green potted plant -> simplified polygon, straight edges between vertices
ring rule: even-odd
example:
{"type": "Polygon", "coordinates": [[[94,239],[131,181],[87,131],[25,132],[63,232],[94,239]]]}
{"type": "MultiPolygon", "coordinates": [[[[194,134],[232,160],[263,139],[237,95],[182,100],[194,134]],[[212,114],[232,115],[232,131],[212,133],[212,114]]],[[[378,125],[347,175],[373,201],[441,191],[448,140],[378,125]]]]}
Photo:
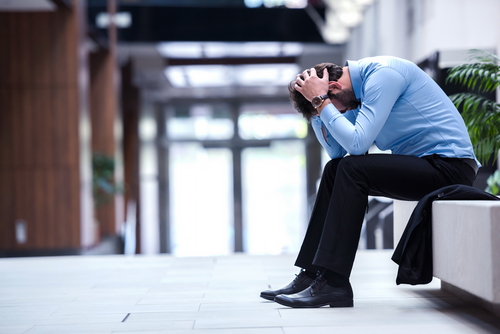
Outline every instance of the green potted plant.
{"type": "Polygon", "coordinates": [[[109,202],[115,195],[123,193],[123,187],[121,184],[117,184],[114,180],[115,164],[114,158],[108,155],[99,153],[93,153],[92,159],[93,175],[93,189],[94,203],[97,208],[109,202]]]}
{"type": "MultiPolygon", "coordinates": [[[[450,69],[446,81],[448,83],[460,84],[470,91],[451,95],[450,98],[455,105],[462,111],[462,116],[466,124],[475,151],[479,161],[484,164],[493,159],[494,162],[500,149],[500,104],[493,99],[488,98],[480,94],[489,93],[494,93],[496,89],[500,86],[500,58],[497,56],[488,52],[474,49],[470,51],[471,59],[473,62],[456,66],[450,69]]],[[[488,186],[487,191],[494,193],[498,193],[498,188],[500,184],[499,172],[498,171],[487,180],[488,186]]]]}

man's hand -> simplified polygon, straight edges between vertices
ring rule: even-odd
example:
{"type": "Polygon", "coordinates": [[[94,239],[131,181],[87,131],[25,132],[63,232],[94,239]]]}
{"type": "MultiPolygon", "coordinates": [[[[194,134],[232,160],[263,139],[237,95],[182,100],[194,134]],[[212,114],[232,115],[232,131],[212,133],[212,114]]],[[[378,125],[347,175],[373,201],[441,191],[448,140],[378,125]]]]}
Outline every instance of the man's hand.
{"type": "Polygon", "coordinates": [[[325,94],[327,93],[329,89],[328,85],[329,81],[328,74],[328,70],[325,68],[323,72],[323,78],[318,78],[315,68],[311,68],[310,75],[307,70],[301,74],[297,75],[294,88],[299,92],[309,101],[311,101],[313,97],[325,94]]]}

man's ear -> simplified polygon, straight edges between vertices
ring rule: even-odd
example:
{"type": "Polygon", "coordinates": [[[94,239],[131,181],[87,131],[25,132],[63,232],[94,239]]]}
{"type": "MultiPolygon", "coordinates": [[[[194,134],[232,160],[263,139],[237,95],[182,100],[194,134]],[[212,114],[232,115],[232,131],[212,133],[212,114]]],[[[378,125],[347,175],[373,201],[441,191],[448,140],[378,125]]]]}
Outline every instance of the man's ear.
{"type": "Polygon", "coordinates": [[[337,93],[342,90],[343,87],[342,86],[338,81],[329,81],[328,86],[329,87],[329,91],[332,91],[333,93],[337,93]]]}

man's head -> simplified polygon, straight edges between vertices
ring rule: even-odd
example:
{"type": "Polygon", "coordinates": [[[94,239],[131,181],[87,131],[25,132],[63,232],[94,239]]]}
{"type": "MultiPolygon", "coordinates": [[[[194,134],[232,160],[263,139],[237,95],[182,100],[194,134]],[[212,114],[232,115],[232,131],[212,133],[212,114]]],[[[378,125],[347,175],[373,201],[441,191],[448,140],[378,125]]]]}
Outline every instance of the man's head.
{"type": "MultiPolygon", "coordinates": [[[[339,84],[330,85],[328,93],[331,101],[339,111],[344,112],[348,110],[357,108],[359,104],[351,87],[348,87],[340,89],[331,89],[339,84]],[[335,93],[334,90],[338,90],[335,93]]],[[[313,115],[317,115],[317,112],[310,102],[299,92],[295,88],[295,79],[289,85],[289,96],[295,109],[299,112],[309,121],[313,115]]],[[[314,66],[318,77],[322,79],[324,69],[327,69],[330,83],[338,81],[342,76],[345,68],[332,63],[322,63],[314,66]]],[[[310,69],[306,71],[310,74],[310,69]]],[[[303,79],[302,75],[299,76],[303,79]]]]}

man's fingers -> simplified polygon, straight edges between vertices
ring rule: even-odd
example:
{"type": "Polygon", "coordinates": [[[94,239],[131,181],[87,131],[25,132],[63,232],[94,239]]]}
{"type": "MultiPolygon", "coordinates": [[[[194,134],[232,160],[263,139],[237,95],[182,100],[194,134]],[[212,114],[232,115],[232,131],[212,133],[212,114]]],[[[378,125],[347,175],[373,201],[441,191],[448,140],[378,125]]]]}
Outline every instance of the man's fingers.
{"type": "Polygon", "coordinates": [[[323,78],[321,79],[328,81],[329,81],[328,77],[329,79],[328,69],[325,67],[323,71],[323,78]]]}
{"type": "Polygon", "coordinates": [[[323,78],[319,78],[317,74],[316,69],[313,67],[302,72],[302,73],[297,75],[294,85],[294,89],[302,94],[309,102],[312,98],[312,96],[318,95],[316,91],[318,90],[318,84],[323,85],[318,82],[324,81],[328,82],[328,71],[325,67],[325,71],[323,73],[323,78]]]}
{"type": "Polygon", "coordinates": [[[304,79],[305,80],[310,77],[310,75],[308,71],[309,70],[305,70],[302,74],[302,76],[304,79]]]}

